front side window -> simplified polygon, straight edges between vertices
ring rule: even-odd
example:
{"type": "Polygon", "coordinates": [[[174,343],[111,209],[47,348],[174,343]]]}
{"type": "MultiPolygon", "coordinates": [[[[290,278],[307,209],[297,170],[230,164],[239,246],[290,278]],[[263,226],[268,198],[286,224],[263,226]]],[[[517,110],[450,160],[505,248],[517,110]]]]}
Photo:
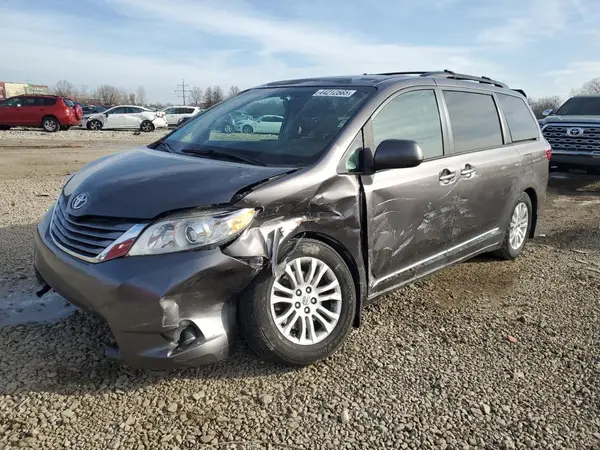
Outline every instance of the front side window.
{"type": "Polygon", "coordinates": [[[117,107],[107,111],[107,114],[123,114],[126,112],[126,108],[122,107],[117,107]]]}
{"type": "Polygon", "coordinates": [[[415,140],[421,148],[425,159],[438,157],[444,155],[441,123],[437,101],[433,90],[419,90],[402,94],[391,101],[372,119],[372,125],[375,150],[382,141],[389,139],[415,140]]]}
{"type": "Polygon", "coordinates": [[[489,148],[503,146],[503,139],[499,116],[493,97],[487,94],[452,91],[445,91],[444,96],[448,109],[454,141],[454,146],[457,153],[489,148]]]}
{"type": "Polygon", "coordinates": [[[35,97],[24,97],[23,100],[22,106],[27,107],[31,107],[40,106],[40,99],[39,99],[35,97]]]}
{"type": "Polygon", "coordinates": [[[539,136],[539,126],[530,112],[528,107],[522,99],[513,96],[502,94],[497,94],[498,101],[506,119],[511,136],[513,142],[523,141],[537,139],[539,136]]]}
{"type": "Polygon", "coordinates": [[[164,110],[164,113],[167,114],[176,114],[177,109],[175,108],[168,108],[164,110]]]}
{"type": "Polygon", "coordinates": [[[15,97],[16,98],[11,98],[5,101],[2,105],[4,107],[14,107],[21,106],[24,99],[15,97]]]}
{"type": "Polygon", "coordinates": [[[165,141],[171,151],[184,153],[194,151],[216,151],[232,153],[267,165],[294,166],[311,165],[319,159],[350,120],[376,90],[370,87],[352,87],[328,88],[287,86],[253,89],[231,98],[206,111],[171,134],[165,141]],[[279,116],[275,121],[263,121],[258,118],[279,116]]]}

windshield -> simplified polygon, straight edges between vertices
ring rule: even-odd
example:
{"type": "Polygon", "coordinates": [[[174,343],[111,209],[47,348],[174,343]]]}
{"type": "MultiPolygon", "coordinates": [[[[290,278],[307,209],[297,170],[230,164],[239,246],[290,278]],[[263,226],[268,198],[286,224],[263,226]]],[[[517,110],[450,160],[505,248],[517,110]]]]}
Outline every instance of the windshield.
{"type": "Polygon", "coordinates": [[[191,150],[214,150],[241,154],[267,165],[292,166],[303,166],[312,164],[320,158],[349,120],[376,89],[361,87],[352,88],[279,87],[253,89],[238,95],[192,118],[165,140],[171,150],[179,153],[191,150]]]}
{"type": "Polygon", "coordinates": [[[595,97],[579,97],[571,98],[566,102],[556,111],[555,115],[600,115],[600,96],[595,97]]]}

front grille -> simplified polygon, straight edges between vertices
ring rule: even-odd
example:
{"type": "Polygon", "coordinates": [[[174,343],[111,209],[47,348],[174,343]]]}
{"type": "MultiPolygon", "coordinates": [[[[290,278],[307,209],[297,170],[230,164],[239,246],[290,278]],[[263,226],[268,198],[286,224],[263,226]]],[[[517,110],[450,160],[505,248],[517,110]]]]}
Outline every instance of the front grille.
{"type": "Polygon", "coordinates": [[[577,125],[563,126],[549,125],[544,128],[543,133],[545,138],[550,144],[553,151],[589,152],[596,151],[600,151],[600,123],[596,126],[581,126],[577,125]],[[569,136],[566,131],[571,128],[579,128],[583,130],[583,134],[579,136],[569,136]]]}
{"type": "Polygon", "coordinates": [[[60,246],[84,258],[94,258],[134,225],[134,224],[125,220],[116,218],[91,216],[77,217],[71,215],[66,212],[66,203],[64,197],[61,195],[55,207],[52,222],[50,226],[50,234],[54,241],[60,246]]]}

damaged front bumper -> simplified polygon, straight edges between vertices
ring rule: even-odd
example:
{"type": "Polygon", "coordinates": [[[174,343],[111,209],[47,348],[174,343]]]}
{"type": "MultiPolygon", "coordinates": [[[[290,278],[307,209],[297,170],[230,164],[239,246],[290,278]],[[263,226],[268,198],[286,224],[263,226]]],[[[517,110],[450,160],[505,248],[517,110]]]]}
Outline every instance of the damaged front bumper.
{"type": "Polygon", "coordinates": [[[48,234],[49,219],[48,214],[41,222],[35,235],[35,268],[43,280],[71,303],[102,316],[112,330],[117,346],[107,348],[106,355],[120,358],[132,366],[142,368],[165,368],[177,366],[194,366],[226,359],[231,352],[236,340],[236,305],[238,294],[251,283],[259,270],[240,260],[223,254],[220,249],[184,252],[153,256],[127,257],[96,264],[85,262],[66,254],[54,245],[48,234]]]}

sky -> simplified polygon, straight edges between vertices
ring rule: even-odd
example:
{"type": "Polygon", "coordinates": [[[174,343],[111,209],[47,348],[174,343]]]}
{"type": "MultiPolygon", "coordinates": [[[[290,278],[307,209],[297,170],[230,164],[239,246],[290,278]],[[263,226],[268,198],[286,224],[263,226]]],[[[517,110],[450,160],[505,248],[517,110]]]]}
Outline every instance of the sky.
{"type": "Polygon", "coordinates": [[[371,0],[150,0],[0,0],[0,40],[3,49],[0,58],[0,81],[21,81],[52,86],[62,78],[90,90],[100,84],[111,84],[130,91],[144,85],[149,101],[179,102],[175,89],[182,79],[190,86],[220,85],[226,90],[232,85],[247,88],[270,81],[290,78],[418,70],[448,70],[476,75],[485,75],[525,90],[530,97],[557,95],[566,98],[571,90],[600,74],[600,0],[371,0]]]}

